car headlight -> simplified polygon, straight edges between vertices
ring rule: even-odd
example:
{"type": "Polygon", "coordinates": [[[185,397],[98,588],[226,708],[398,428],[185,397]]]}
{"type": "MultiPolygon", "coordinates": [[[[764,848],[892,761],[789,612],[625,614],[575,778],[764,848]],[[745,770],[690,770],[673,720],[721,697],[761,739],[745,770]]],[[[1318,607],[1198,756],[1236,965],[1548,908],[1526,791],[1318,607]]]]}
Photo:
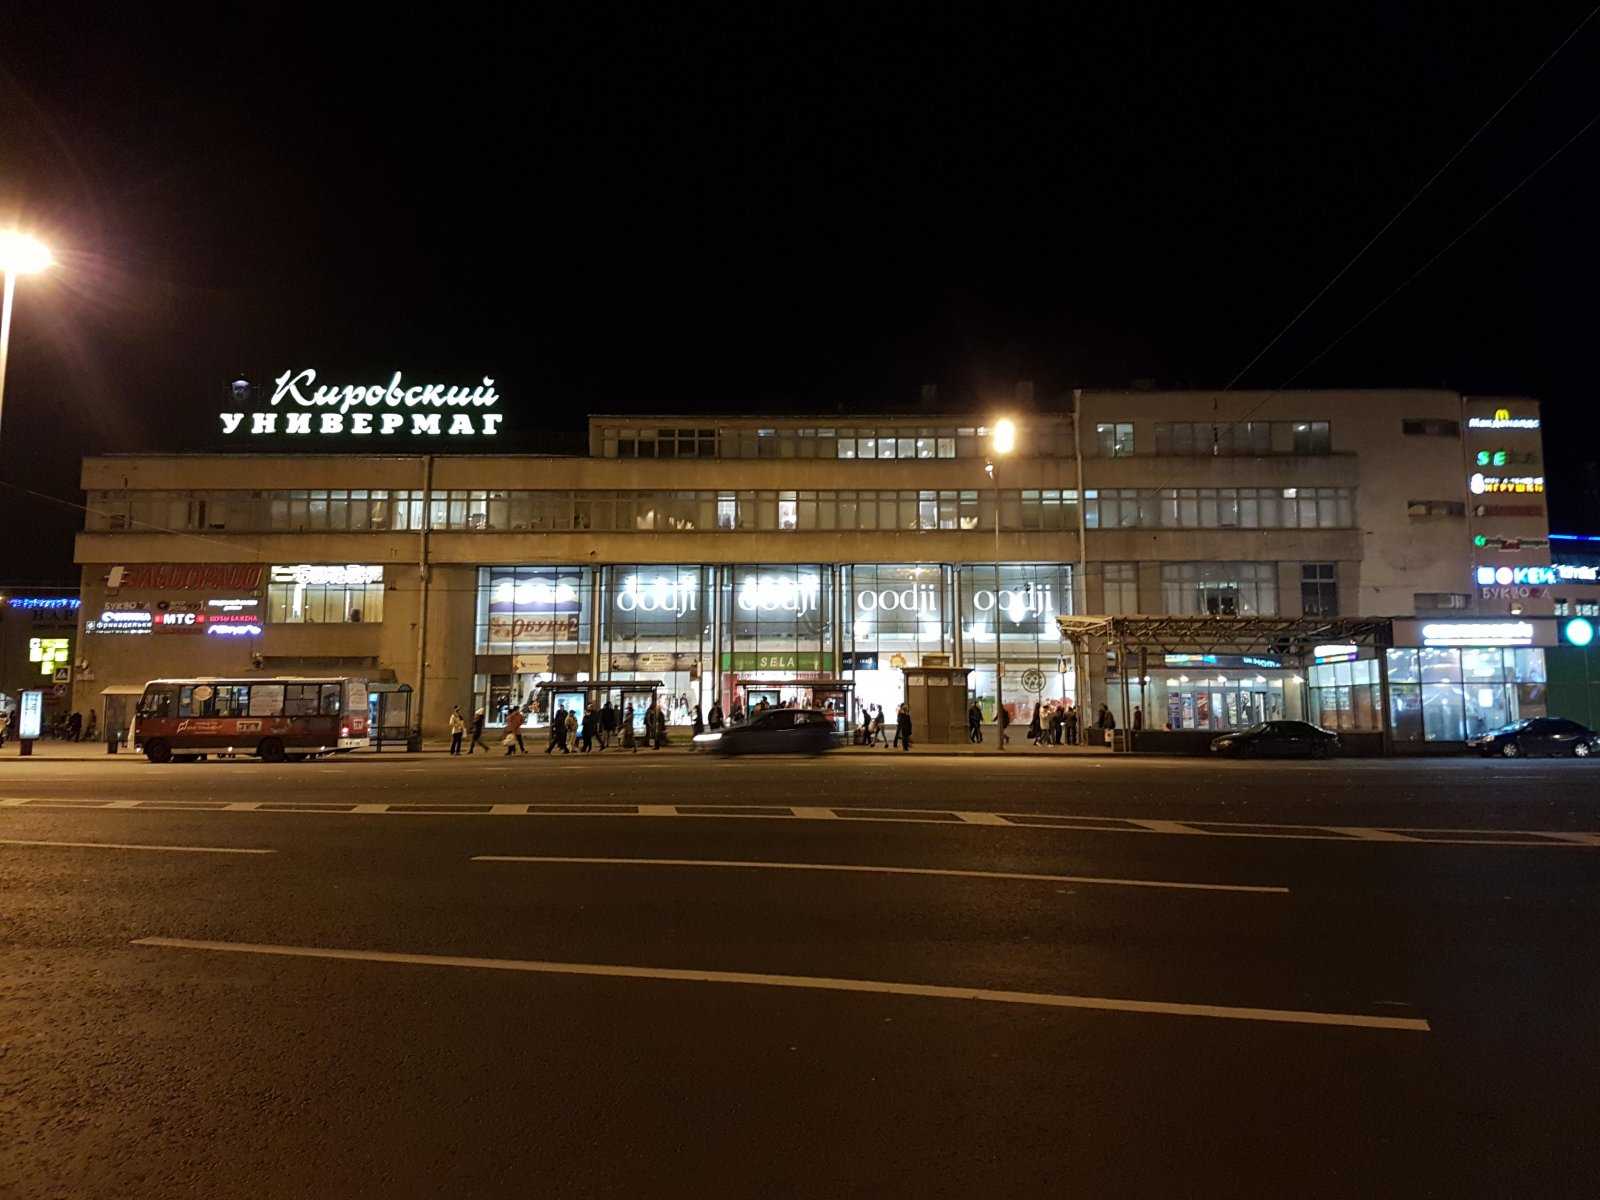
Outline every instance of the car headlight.
{"type": "Polygon", "coordinates": [[[723,734],[719,731],[712,731],[694,735],[692,741],[699,743],[712,743],[721,740],[723,734]]]}

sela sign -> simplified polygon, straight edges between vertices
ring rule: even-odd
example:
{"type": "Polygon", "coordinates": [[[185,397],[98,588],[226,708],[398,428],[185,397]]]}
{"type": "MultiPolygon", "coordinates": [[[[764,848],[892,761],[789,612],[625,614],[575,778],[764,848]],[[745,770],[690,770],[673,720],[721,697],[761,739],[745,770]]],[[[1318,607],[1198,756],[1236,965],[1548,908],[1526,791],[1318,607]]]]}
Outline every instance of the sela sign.
{"type": "MultiPolygon", "coordinates": [[[[220,416],[223,436],[410,436],[491,437],[498,433],[503,413],[482,411],[500,402],[491,377],[483,377],[481,385],[466,387],[434,383],[405,386],[402,373],[396,370],[387,382],[368,385],[317,385],[317,371],[310,368],[285,372],[276,378],[268,409],[248,413],[244,411],[222,412],[220,416]]],[[[243,379],[233,384],[233,397],[240,405],[249,401],[253,386],[243,379]]]]}
{"type": "Polygon", "coordinates": [[[1550,566],[1478,566],[1474,577],[1479,586],[1527,586],[1544,587],[1567,583],[1600,583],[1600,567],[1580,564],[1558,564],[1550,566]]]}

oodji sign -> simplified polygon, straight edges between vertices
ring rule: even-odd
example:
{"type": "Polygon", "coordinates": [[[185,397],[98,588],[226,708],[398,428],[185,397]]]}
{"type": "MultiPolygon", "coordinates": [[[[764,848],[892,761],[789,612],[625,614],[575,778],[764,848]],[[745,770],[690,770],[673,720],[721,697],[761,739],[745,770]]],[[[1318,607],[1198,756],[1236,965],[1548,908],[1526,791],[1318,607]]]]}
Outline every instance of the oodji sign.
{"type": "Polygon", "coordinates": [[[106,585],[109,590],[124,588],[152,590],[208,590],[253,592],[259,590],[264,566],[260,564],[156,564],[152,565],[114,566],[107,575],[106,585]]]}

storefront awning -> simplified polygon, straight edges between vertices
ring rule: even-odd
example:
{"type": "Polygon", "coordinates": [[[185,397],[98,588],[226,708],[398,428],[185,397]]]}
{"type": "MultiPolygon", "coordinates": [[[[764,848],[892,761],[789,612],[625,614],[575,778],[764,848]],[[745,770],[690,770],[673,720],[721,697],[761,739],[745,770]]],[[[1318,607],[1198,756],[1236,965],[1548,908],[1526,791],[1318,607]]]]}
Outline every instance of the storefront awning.
{"type": "Polygon", "coordinates": [[[1060,616],[1056,617],[1062,636],[1079,647],[1091,640],[1163,652],[1304,654],[1316,644],[1333,643],[1378,646],[1390,644],[1393,618],[1243,617],[1182,615],[1149,616],[1060,616]]]}

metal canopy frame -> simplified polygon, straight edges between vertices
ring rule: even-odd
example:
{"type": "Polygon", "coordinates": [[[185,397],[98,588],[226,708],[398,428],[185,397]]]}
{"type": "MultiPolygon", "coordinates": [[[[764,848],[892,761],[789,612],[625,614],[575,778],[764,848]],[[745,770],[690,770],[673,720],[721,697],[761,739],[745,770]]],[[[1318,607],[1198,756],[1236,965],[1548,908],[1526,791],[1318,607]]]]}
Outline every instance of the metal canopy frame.
{"type": "Polygon", "coordinates": [[[1092,638],[1116,645],[1166,653],[1252,653],[1305,654],[1314,643],[1345,643],[1374,647],[1389,645],[1392,639],[1392,618],[1244,617],[1197,615],[1161,615],[1153,616],[1057,616],[1057,622],[1063,637],[1081,650],[1092,638]]]}
{"type": "Polygon", "coordinates": [[[617,690],[628,691],[659,691],[665,684],[660,680],[628,680],[605,678],[596,680],[559,682],[555,681],[539,682],[535,689],[541,692],[564,692],[579,691],[588,692],[617,690]]]}

